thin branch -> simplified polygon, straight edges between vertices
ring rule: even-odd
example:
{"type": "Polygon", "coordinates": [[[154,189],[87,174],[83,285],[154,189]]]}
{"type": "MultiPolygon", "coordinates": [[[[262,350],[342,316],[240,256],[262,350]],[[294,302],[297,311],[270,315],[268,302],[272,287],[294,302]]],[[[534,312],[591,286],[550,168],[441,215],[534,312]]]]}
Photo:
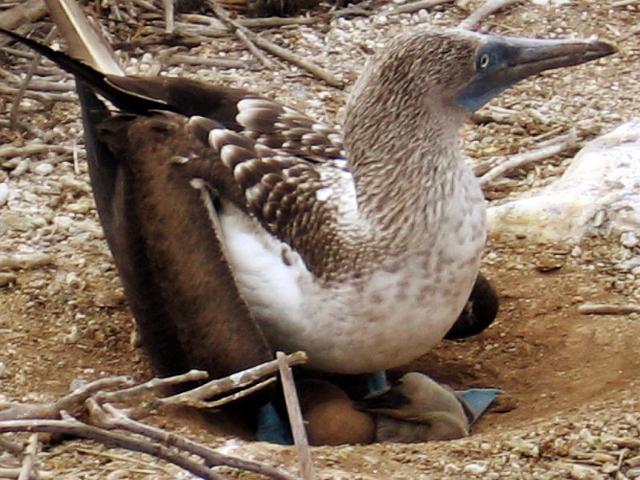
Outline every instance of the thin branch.
{"type": "Polygon", "coordinates": [[[488,0],[475,10],[464,20],[458,25],[459,28],[471,30],[476,30],[481,22],[487,17],[503,9],[524,1],[525,0],[488,0]]]}
{"type": "Polygon", "coordinates": [[[344,86],[343,82],[337,79],[333,74],[313,63],[303,59],[289,50],[279,46],[264,38],[256,35],[252,31],[249,36],[255,44],[266,51],[283,59],[305,70],[329,85],[340,89],[344,86]]]}
{"type": "Polygon", "coordinates": [[[618,305],[614,304],[606,304],[588,303],[590,302],[582,304],[578,308],[578,312],[585,315],[595,314],[598,315],[626,315],[634,313],[640,313],[640,304],[622,304],[618,305]]]}
{"type": "Polygon", "coordinates": [[[219,476],[212,472],[205,466],[181,454],[176,453],[168,447],[135,438],[131,436],[84,424],[76,420],[69,419],[63,420],[10,420],[0,421],[0,433],[14,432],[47,433],[65,434],[90,439],[101,443],[114,445],[128,450],[141,452],[172,463],[205,480],[224,480],[219,476]]]}
{"type": "Polygon", "coordinates": [[[425,9],[429,9],[442,4],[449,3],[453,2],[453,0],[420,0],[418,1],[404,4],[394,7],[389,13],[393,14],[414,13],[420,10],[425,9]]]}
{"type": "Polygon", "coordinates": [[[129,418],[123,412],[109,404],[102,405],[102,409],[95,403],[91,410],[99,415],[104,427],[109,429],[116,428],[140,435],[152,440],[184,451],[188,453],[202,457],[208,467],[221,466],[227,466],[265,475],[277,480],[295,480],[293,477],[274,468],[255,461],[247,460],[217,452],[204,445],[180,436],[129,418]],[[94,410],[97,406],[98,410],[94,410]]]}
{"type": "Polygon", "coordinates": [[[221,398],[214,401],[199,401],[188,399],[184,399],[174,404],[181,405],[204,409],[213,409],[218,408],[224,405],[250,395],[276,382],[276,378],[274,376],[263,381],[230,395],[221,398]]]}
{"type": "Polygon", "coordinates": [[[45,16],[47,11],[43,0],[27,0],[27,1],[5,11],[0,14],[0,27],[9,30],[13,30],[25,23],[36,21],[45,16]]]}
{"type": "MultiPolygon", "coordinates": [[[[54,102],[62,102],[77,103],[77,97],[73,95],[68,95],[52,93],[41,93],[28,90],[24,93],[24,97],[33,99],[38,101],[46,105],[50,105],[54,102]]],[[[18,92],[17,88],[0,85],[0,94],[14,94],[18,92]]]]}
{"type": "Polygon", "coordinates": [[[208,377],[208,372],[197,370],[192,370],[184,374],[161,378],[154,378],[146,382],[131,387],[110,392],[98,392],[95,396],[96,400],[100,402],[116,402],[126,400],[138,395],[152,391],[184,383],[206,380],[208,377]]]}
{"type": "Polygon", "coordinates": [[[614,2],[609,6],[612,8],[619,8],[626,7],[631,5],[640,4],[640,0],[619,0],[615,2],[614,2]]]}
{"type": "Polygon", "coordinates": [[[277,28],[290,25],[311,25],[319,22],[323,19],[319,16],[315,16],[313,17],[289,17],[285,18],[281,17],[246,18],[237,19],[237,22],[241,25],[248,28],[277,28]]]}
{"type": "MultiPolygon", "coordinates": [[[[185,392],[158,400],[160,404],[173,404],[187,400],[193,400],[198,401],[207,399],[228,391],[246,386],[265,376],[270,375],[278,371],[278,360],[273,360],[224,378],[213,380],[204,385],[185,392]]],[[[305,353],[300,351],[286,356],[290,365],[295,365],[304,363],[308,360],[305,353]]]]}
{"type": "Polygon", "coordinates": [[[43,153],[49,153],[51,152],[65,154],[73,154],[73,147],[71,147],[60,145],[38,144],[28,144],[20,147],[9,145],[0,146],[0,160],[4,158],[10,158],[19,156],[28,157],[43,153]]]}
{"type": "Polygon", "coordinates": [[[7,408],[0,411],[0,420],[23,419],[54,419],[59,418],[60,411],[64,410],[75,411],[92,395],[102,389],[121,385],[132,382],[130,378],[121,376],[101,379],[91,382],[75,390],[53,403],[41,404],[12,404],[7,408]]]}
{"type": "Polygon", "coordinates": [[[25,447],[23,444],[5,439],[0,438],[0,450],[3,450],[15,456],[21,455],[25,447]]]}
{"type": "Polygon", "coordinates": [[[503,161],[479,178],[480,185],[484,186],[492,182],[507,172],[531,163],[549,158],[575,146],[577,143],[577,135],[574,128],[568,134],[558,138],[554,143],[522,154],[519,154],[508,157],[503,161]]]}
{"type": "MultiPolygon", "coordinates": [[[[238,31],[243,33],[237,37],[247,45],[252,44],[305,70],[329,85],[338,88],[343,87],[343,83],[339,80],[331,73],[317,65],[298,56],[286,48],[281,47],[266,39],[257,35],[233,19],[231,17],[227,11],[214,0],[207,0],[207,3],[212,9],[218,18],[229,26],[230,29],[238,35],[238,31]]],[[[266,57],[262,58],[258,55],[256,55],[269,69],[272,64],[265,63],[265,61],[270,62],[266,57]]],[[[254,54],[254,50],[251,50],[254,54]]]]}
{"type": "Polygon", "coordinates": [[[174,64],[197,65],[225,69],[232,69],[251,68],[248,63],[241,60],[223,57],[199,57],[180,54],[172,54],[161,60],[164,64],[174,64]]]}
{"type": "Polygon", "coordinates": [[[245,30],[241,29],[237,29],[235,32],[236,35],[252,54],[257,58],[258,58],[263,65],[268,68],[273,68],[274,62],[268,59],[258,48],[248,36],[245,30]]]}
{"type": "Polygon", "coordinates": [[[290,424],[295,445],[298,451],[301,473],[303,480],[315,480],[315,475],[308,440],[293,377],[286,355],[282,352],[277,352],[276,355],[290,424]]]}
{"type": "Polygon", "coordinates": [[[173,33],[175,28],[174,5],[174,0],[163,0],[163,4],[165,12],[165,32],[169,34],[173,33]]]}
{"type": "Polygon", "coordinates": [[[49,265],[53,263],[53,257],[47,254],[38,253],[28,254],[0,254],[0,268],[7,269],[28,269],[36,267],[49,265]]]}
{"type": "MultiPolygon", "coordinates": [[[[20,474],[21,470],[20,468],[0,468],[0,479],[17,479],[20,474]]],[[[48,480],[56,478],[56,477],[52,472],[44,471],[38,471],[38,478],[30,477],[34,480],[48,480]]]]}
{"type": "Polygon", "coordinates": [[[36,467],[37,456],[39,449],[39,437],[37,433],[31,435],[27,448],[25,450],[23,459],[19,475],[17,480],[28,480],[39,477],[36,467]]]}
{"type": "MultiPolygon", "coordinates": [[[[20,85],[17,92],[12,100],[12,104],[9,116],[9,120],[10,128],[15,129],[17,125],[17,118],[19,113],[21,101],[40,62],[41,58],[41,54],[36,54],[33,59],[26,74],[24,79],[20,85]]],[[[48,43],[55,29],[53,26],[47,34],[45,43],[48,43]]]]}
{"type": "Polygon", "coordinates": [[[274,63],[263,54],[247,35],[248,29],[244,27],[231,17],[229,13],[215,0],[209,0],[208,3],[211,8],[220,21],[224,23],[230,31],[232,31],[251,53],[267,68],[273,68],[274,63]]]}
{"type": "MultiPolygon", "coordinates": [[[[58,400],[48,404],[16,404],[0,405],[0,428],[0,432],[43,432],[69,434],[145,453],[170,462],[201,478],[215,480],[221,478],[209,469],[215,466],[227,466],[266,475],[277,480],[295,480],[292,476],[268,465],[222,454],[205,446],[173,433],[143,423],[128,417],[125,410],[114,406],[105,400],[116,401],[131,404],[137,402],[136,397],[142,394],[153,394],[165,386],[207,378],[206,372],[194,370],[185,374],[161,379],[155,379],[136,385],[127,377],[114,377],[102,379],[84,385],[58,400]],[[193,455],[200,456],[206,465],[194,460],[193,455]],[[128,433],[115,433],[111,429],[121,429],[128,433]],[[77,419],[85,419],[86,424],[77,419]],[[66,411],[74,412],[73,416],[66,411]]],[[[200,399],[238,389],[268,375],[273,375],[279,367],[278,362],[304,363],[307,358],[305,352],[297,352],[287,357],[281,355],[278,360],[268,362],[194,389],[196,393],[191,395],[180,394],[165,398],[154,398],[146,404],[153,406],[175,404],[176,399],[200,399]]],[[[242,397],[274,381],[273,377],[242,391],[236,392],[225,400],[242,397]]],[[[17,457],[23,448],[6,441],[7,445],[17,457]]]]}

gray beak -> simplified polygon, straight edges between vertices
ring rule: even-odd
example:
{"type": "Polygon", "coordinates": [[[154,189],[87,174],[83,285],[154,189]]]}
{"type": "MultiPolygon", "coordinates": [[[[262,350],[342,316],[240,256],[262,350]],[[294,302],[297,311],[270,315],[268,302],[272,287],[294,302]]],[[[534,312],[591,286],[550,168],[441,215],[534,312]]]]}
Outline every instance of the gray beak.
{"type": "Polygon", "coordinates": [[[530,76],[546,70],[577,65],[615,53],[617,48],[608,43],[596,40],[585,41],[575,40],[543,40],[488,36],[484,45],[479,50],[476,62],[476,74],[470,83],[457,94],[457,102],[471,112],[475,111],[504,90],[517,82],[530,76]]]}
{"type": "Polygon", "coordinates": [[[512,83],[543,71],[563,67],[575,66],[584,63],[615,53],[617,49],[612,45],[603,41],[593,40],[589,41],[569,40],[544,40],[522,39],[506,37],[497,41],[503,44],[505,53],[503,67],[497,69],[494,79],[512,83]]]}

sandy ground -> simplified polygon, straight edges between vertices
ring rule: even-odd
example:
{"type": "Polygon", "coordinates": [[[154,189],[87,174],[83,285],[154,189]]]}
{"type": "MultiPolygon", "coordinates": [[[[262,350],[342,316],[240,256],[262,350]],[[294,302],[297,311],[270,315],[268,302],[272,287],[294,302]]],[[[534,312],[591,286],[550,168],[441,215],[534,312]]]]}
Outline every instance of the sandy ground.
{"type": "MultiPolygon", "coordinates": [[[[621,261],[640,256],[639,247],[624,248],[616,235],[596,235],[576,245],[535,246],[525,239],[488,242],[483,270],[495,284],[503,303],[495,325],[474,339],[445,343],[404,370],[421,370],[453,386],[500,386],[506,397],[477,425],[469,439],[445,443],[313,448],[318,478],[373,479],[505,478],[522,479],[561,479],[640,478],[639,315],[580,315],[576,308],[584,302],[627,303],[640,300],[640,272],[624,268],[621,261]]],[[[8,185],[8,202],[0,202],[0,258],[13,253],[43,254],[42,265],[27,269],[0,268],[0,401],[49,401],[68,391],[71,381],[126,373],[142,379],[152,376],[143,351],[131,345],[133,322],[96,217],[81,149],[76,163],[69,152],[80,142],[77,104],[26,100],[20,117],[27,131],[0,129],[0,139],[5,145],[56,144],[67,146],[69,151],[29,155],[1,152],[0,181],[8,185]]],[[[607,131],[640,112],[638,35],[628,37],[640,17],[639,6],[612,8],[613,2],[529,2],[491,18],[483,26],[493,32],[551,37],[596,35],[619,43],[618,55],[568,71],[549,73],[520,85],[479,112],[494,119],[467,127],[464,146],[480,167],[491,157],[523,151],[542,140],[576,128],[582,142],[607,131]]],[[[377,5],[372,16],[264,32],[269,38],[319,62],[350,85],[369,51],[406,26],[429,22],[454,26],[476,2],[463,2],[412,15],[388,15],[385,5],[377,5]]],[[[178,470],[140,455],[77,440],[50,447],[41,455],[43,466],[60,479],[177,478],[178,470]]],[[[170,67],[168,72],[189,74],[246,87],[288,100],[332,121],[338,119],[346,94],[287,66],[270,71],[241,69],[216,72],[204,67],[170,67]]],[[[296,473],[296,456],[292,448],[244,442],[171,419],[159,421],[235,455],[262,460],[296,473]]],[[[550,182],[565,169],[572,151],[516,173],[485,191],[491,203],[550,182]]],[[[192,50],[192,55],[227,55],[249,61],[252,57],[230,36],[192,50]]],[[[47,64],[37,72],[67,89],[73,84],[47,64]]],[[[27,65],[2,52],[3,72],[24,73],[27,65]]],[[[0,96],[0,110],[9,112],[13,95],[0,96]]],[[[47,21],[24,26],[24,30],[47,31],[47,21]]],[[[122,41],[132,32],[117,24],[122,41]]],[[[248,475],[223,471],[231,478],[254,478],[248,475]]],[[[157,55],[158,47],[145,49],[157,55]]],[[[138,49],[130,57],[141,57],[138,49]]]]}

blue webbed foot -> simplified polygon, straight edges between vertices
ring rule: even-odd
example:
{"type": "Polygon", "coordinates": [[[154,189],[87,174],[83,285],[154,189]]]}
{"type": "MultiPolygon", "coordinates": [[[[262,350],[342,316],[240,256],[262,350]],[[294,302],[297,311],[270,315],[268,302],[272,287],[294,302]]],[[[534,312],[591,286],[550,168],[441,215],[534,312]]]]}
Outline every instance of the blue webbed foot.
{"type": "Polygon", "coordinates": [[[389,388],[389,384],[386,375],[386,371],[385,370],[377,372],[367,375],[367,379],[368,395],[380,392],[389,388]]]}
{"type": "Polygon", "coordinates": [[[287,422],[283,420],[271,402],[270,402],[258,409],[258,423],[256,435],[257,440],[283,445],[291,445],[293,442],[291,433],[287,422]]]}
{"type": "Polygon", "coordinates": [[[499,395],[503,393],[501,390],[492,388],[474,388],[460,391],[456,391],[455,394],[458,399],[463,405],[469,418],[470,424],[474,423],[482,416],[497,397],[499,395]]]}

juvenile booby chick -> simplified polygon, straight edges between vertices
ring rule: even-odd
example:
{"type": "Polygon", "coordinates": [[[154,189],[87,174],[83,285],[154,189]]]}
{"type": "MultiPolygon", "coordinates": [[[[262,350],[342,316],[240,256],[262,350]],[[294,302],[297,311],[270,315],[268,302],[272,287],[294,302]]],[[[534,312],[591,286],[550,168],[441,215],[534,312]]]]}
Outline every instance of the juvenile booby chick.
{"type": "Polygon", "coordinates": [[[354,403],[344,391],[337,386],[327,381],[316,379],[304,379],[296,382],[301,408],[310,444],[315,445],[368,444],[375,440],[375,423],[372,415],[355,408],[354,403]]]}
{"type": "Polygon", "coordinates": [[[469,433],[470,418],[453,391],[440,385],[425,375],[417,372],[411,372],[406,374],[385,392],[373,395],[357,403],[358,407],[376,414],[376,441],[385,442],[413,443],[440,440],[450,440],[466,437],[469,433]]]}

